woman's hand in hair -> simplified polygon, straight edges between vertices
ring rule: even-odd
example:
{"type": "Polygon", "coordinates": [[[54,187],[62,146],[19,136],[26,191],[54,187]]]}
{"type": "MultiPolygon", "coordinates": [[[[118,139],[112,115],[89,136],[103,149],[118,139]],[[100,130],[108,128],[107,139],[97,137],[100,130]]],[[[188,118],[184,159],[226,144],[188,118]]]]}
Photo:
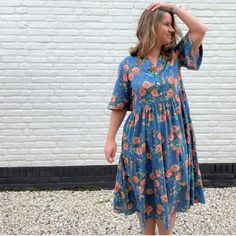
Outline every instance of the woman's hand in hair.
{"type": "Polygon", "coordinates": [[[158,3],[152,3],[149,5],[147,9],[150,10],[154,11],[158,9],[162,9],[173,12],[176,7],[176,4],[170,3],[160,2],[162,3],[156,2],[158,3]]]}
{"type": "Polygon", "coordinates": [[[149,5],[148,10],[152,10],[153,11],[158,9],[162,9],[173,12],[174,13],[185,23],[189,30],[189,34],[193,44],[193,52],[194,54],[198,52],[199,46],[200,46],[205,35],[208,29],[204,23],[202,23],[200,19],[194,16],[189,12],[181,7],[181,8],[176,6],[176,4],[168,3],[160,2],[162,3],[153,3],[149,5]]]}

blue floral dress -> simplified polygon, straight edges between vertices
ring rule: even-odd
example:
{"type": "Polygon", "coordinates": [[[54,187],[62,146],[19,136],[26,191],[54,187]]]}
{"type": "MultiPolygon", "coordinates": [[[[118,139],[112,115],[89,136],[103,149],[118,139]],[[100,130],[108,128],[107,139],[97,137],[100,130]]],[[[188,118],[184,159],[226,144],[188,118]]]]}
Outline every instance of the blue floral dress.
{"type": "Polygon", "coordinates": [[[195,136],[190,115],[190,111],[180,71],[181,67],[186,67],[187,69],[198,70],[201,64],[203,52],[202,44],[199,48],[199,53],[195,56],[192,51],[192,42],[188,32],[173,49],[171,55],[171,60],[167,62],[160,56],[155,70],[151,69],[152,64],[149,58],[142,59],[135,56],[127,56],[120,62],[118,72],[118,77],[115,83],[114,90],[107,108],[111,110],[121,110],[125,109],[131,111],[123,127],[121,150],[114,189],[113,212],[128,215],[137,212],[139,217],[141,230],[145,228],[145,219],[152,218],[156,218],[160,219],[165,229],[168,229],[170,225],[170,215],[175,212],[185,212],[196,203],[205,203],[204,192],[198,161],[195,136]]]}

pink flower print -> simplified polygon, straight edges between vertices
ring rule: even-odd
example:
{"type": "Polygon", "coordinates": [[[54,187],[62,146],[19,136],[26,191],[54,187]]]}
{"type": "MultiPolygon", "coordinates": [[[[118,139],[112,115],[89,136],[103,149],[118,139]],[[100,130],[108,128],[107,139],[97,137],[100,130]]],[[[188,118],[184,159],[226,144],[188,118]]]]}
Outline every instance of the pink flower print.
{"type": "Polygon", "coordinates": [[[129,144],[128,143],[124,143],[123,145],[123,149],[126,150],[128,150],[129,144]]]}
{"type": "Polygon", "coordinates": [[[124,131],[122,134],[122,140],[126,140],[127,138],[126,134],[125,133],[124,131]]]}
{"type": "Polygon", "coordinates": [[[189,129],[192,129],[192,123],[189,123],[189,127],[188,125],[189,129]]]}
{"type": "Polygon", "coordinates": [[[201,172],[199,167],[197,172],[199,176],[200,174],[201,176],[201,172]]]}
{"type": "Polygon", "coordinates": [[[179,82],[182,78],[181,73],[178,73],[178,80],[179,82]]]}
{"type": "Polygon", "coordinates": [[[135,149],[137,154],[140,155],[143,153],[142,147],[137,148],[135,149]]]}
{"type": "Polygon", "coordinates": [[[161,177],[162,175],[161,171],[159,170],[161,169],[157,169],[156,171],[155,169],[155,173],[157,177],[161,177]]]}
{"type": "Polygon", "coordinates": [[[128,75],[129,80],[132,81],[134,76],[134,73],[130,72],[128,75]]]}
{"type": "Polygon", "coordinates": [[[178,94],[176,94],[175,97],[176,101],[179,102],[180,102],[180,98],[178,94]]]}
{"type": "Polygon", "coordinates": [[[163,65],[157,66],[153,66],[152,64],[151,69],[154,73],[158,72],[163,69],[163,65]]]}
{"type": "Polygon", "coordinates": [[[174,140],[174,134],[171,132],[169,135],[169,140],[172,141],[174,140]]]}
{"type": "Polygon", "coordinates": [[[143,143],[141,147],[143,151],[146,151],[146,143],[143,143]]]}
{"type": "Polygon", "coordinates": [[[148,176],[153,180],[155,179],[155,176],[153,172],[148,176]]]}
{"type": "Polygon", "coordinates": [[[168,198],[166,194],[161,196],[162,202],[166,203],[167,201],[168,203],[168,198]]]}
{"type": "Polygon", "coordinates": [[[152,159],[152,154],[149,152],[147,152],[147,159],[152,159]]]}
{"type": "Polygon", "coordinates": [[[189,63],[188,63],[190,67],[193,67],[194,65],[194,63],[192,59],[189,59],[189,63]]]}
{"type": "Polygon", "coordinates": [[[179,165],[175,164],[173,165],[171,165],[170,170],[174,172],[177,172],[179,169],[179,165]]]}
{"type": "Polygon", "coordinates": [[[138,145],[140,142],[140,138],[138,137],[134,137],[133,140],[133,144],[138,145]]]}
{"type": "Polygon", "coordinates": [[[162,138],[161,132],[159,131],[158,130],[158,135],[157,136],[160,141],[162,138]]]}
{"type": "Polygon", "coordinates": [[[147,89],[153,86],[154,84],[155,83],[151,83],[147,81],[144,81],[142,85],[142,87],[143,87],[147,89]]]}
{"type": "Polygon", "coordinates": [[[167,91],[167,95],[169,98],[173,96],[174,94],[174,93],[173,89],[170,89],[167,91]]]}
{"type": "Polygon", "coordinates": [[[153,209],[151,205],[145,205],[145,213],[146,211],[147,215],[151,215],[149,214],[151,213],[153,209]]]}
{"type": "Polygon", "coordinates": [[[189,136],[186,137],[186,141],[189,145],[191,141],[191,140],[189,136]]]}
{"type": "Polygon", "coordinates": [[[173,127],[173,132],[176,133],[179,129],[179,127],[175,125],[173,127]]]}
{"type": "Polygon", "coordinates": [[[172,176],[172,171],[170,170],[166,170],[165,173],[166,178],[168,178],[172,176]]]}
{"type": "Polygon", "coordinates": [[[124,74],[123,77],[123,81],[126,81],[124,82],[128,81],[128,77],[127,74],[124,74]]]}
{"type": "Polygon", "coordinates": [[[177,106],[176,109],[176,113],[179,114],[181,113],[181,106],[177,106]]]}
{"type": "Polygon", "coordinates": [[[199,202],[199,200],[198,199],[194,199],[194,203],[198,204],[199,202]]]}
{"type": "Polygon", "coordinates": [[[127,164],[129,163],[128,157],[124,156],[126,157],[123,157],[124,163],[127,164]]]}
{"type": "Polygon", "coordinates": [[[118,169],[121,170],[122,168],[122,164],[120,163],[118,163],[118,169]]]}
{"type": "Polygon", "coordinates": [[[197,179],[196,184],[198,186],[202,186],[202,180],[201,179],[197,179]]]}
{"type": "Polygon", "coordinates": [[[189,161],[188,158],[185,162],[186,167],[190,166],[189,165],[189,161]]]}
{"type": "Polygon", "coordinates": [[[135,125],[136,125],[139,119],[139,114],[135,114],[135,125]]]}
{"type": "Polygon", "coordinates": [[[120,190],[120,185],[118,181],[116,181],[114,189],[114,192],[118,192],[119,188],[120,190]]]}
{"type": "Polygon", "coordinates": [[[141,87],[139,92],[141,96],[144,96],[146,93],[145,89],[141,87]]]}
{"type": "Polygon", "coordinates": [[[127,175],[127,174],[124,170],[122,173],[122,179],[125,180],[125,179],[127,175]]]}
{"type": "Polygon", "coordinates": [[[146,183],[146,179],[143,179],[140,184],[140,185],[144,187],[146,183]]]}
{"type": "Polygon", "coordinates": [[[176,79],[174,82],[174,86],[177,90],[178,85],[178,81],[176,79]]]}
{"type": "Polygon", "coordinates": [[[175,177],[176,181],[179,181],[182,177],[181,173],[177,173],[175,177]]]}
{"type": "Polygon", "coordinates": [[[133,204],[129,202],[128,204],[127,202],[127,209],[130,210],[133,208],[133,204]]]}
{"type": "Polygon", "coordinates": [[[175,54],[173,51],[172,56],[172,58],[170,62],[170,63],[172,66],[177,58],[176,52],[175,54]]]}
{"type": "Polygon", "coordinates": [[[149,195],[153,194],[154,190],[151,188],[152,189],[148,189],[147,188],[146,193],[149,195]]]}
{"type": "Polygon", "coordinates": [[[158,106],[158,110],[161,111],[162,111],[163,108],[161,103],[159,103],[158,106]]]}
{"type": "Polygon", "coordinates": [[[139,68],[137,67],[133,67],[132,71],[135,75],[136,74],[139,72],[139,68]]]}
{"type": "Polygon", "coordinates": [[[182,148],[181,147],[177,147],[173,149],[179,154],[182,154],[183,152],[182,153],[182,148]]]}
{"type": "Polygon", "coordinates": [[[162,205],[158,204],[156,208],[156,212],[159,216],[164,210],[164,209],[162,205]]]}
{"type": "Polygon", "coordinates": [[[130,123],[130,127],[134,127],[135,125],[135,121],[133,119],[130,123]]]}
{"type": "Polygon", "coordinates": [[[154,119],[154,114],[152,113],[151,112],[148,116],[149,121],[153,121],[154,119]]]}
{"type": "Polygon", "coordinates": [[[138,188],[141,194],[143,194],[145,189],[144,188],[143,186],[138,186],[138,188]]]}
{"type": "Polygon", "coordinates": [[[182,139],[183,136],[181,132],[178,134],[178,138],[181,139],[182,139]]]}
{"type": "Polygon", "coordinates": [[[123,200],[126,196],[126,195],[124,191],[121,191],[121,197],[123,200]]]}
{"type": "Polygon", "coordinates": [[[154,184],[156,187],[160,187],[160,184],[158,180],[154,180],[154,184]]]}
{"type": "Polygon", "coordinates": [[[168,77],[168,82],[171,84],[173,84],[175,80],[176,79],[172,76],[170,77],[168,77]]]}
{"type": "Polygon", "coordinates": [[[134,183],[137,183],[135,184],[139,183],[139,179],[137,175],[134,175],[132,179],[133,179],[134,183]]]}
{"type": "Polygon", "coordinates": [[[129,65],[127,64],[125,64],[124,67],[123,67],[125,72],[127,72],[129,69],[129,65]]]}
{"type": "Polygon", "coordinates": [[[159,93],[157,90],[152,90],[151,92],[152,96],[156,97],[161,95],[159,93]]]}
{"type": "Polygon", "coordinates": [[[170,115],[170,110],[166,110],[166,117],[169,117],[170,115]]]}
{"type": "Polygon", "coordinates": [[[119,103],[118,105],[117,103],[117,108],[119,109],[123,109],[124,108],[124,104],[123,103],[119,103]]]}
{"type": "Polygon", "coordinates": [[[157,152],[161,152],[162,150],[162,146],[163,145],[159,144],[155,146],[157,152]]]}
{"type": "Polygon", "coordinates": [[[116,98],[116,96],[112,95],[111,98],[111,102],[115,102],[116,98]]]}
{"type": "Polygon", "coordinates": [[[165,114],[161,114],[160,117],[160,121],[162,122],[166,121],[166,115],[165,114]]]}

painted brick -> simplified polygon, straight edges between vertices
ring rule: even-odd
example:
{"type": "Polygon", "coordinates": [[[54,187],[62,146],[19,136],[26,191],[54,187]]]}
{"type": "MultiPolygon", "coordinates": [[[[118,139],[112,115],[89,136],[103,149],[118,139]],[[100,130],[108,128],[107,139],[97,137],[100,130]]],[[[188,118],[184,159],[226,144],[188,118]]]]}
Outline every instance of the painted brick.
{"type": "MultiPolygon", "coordinates": [[[[128,49],[136,43],[135,32],[138,19],[143,9],[150,4],[143,0],[120,1],[116,0],[108,2],[104,0],[88,1],[16,0],[0,2],[0,42],[1,46],[0,57],[0,166],[8,167],[21,166],[90,165],[106,165],[103,151],[110,113],[106,108],[110,98],[117,75],[118,64],[128,53],[128,49]]],[[[216,1],[206,0],[202,4],[195,0],[171,1],[179,3],[207,24],[209,30],[203,42],[204,54],[202,65],[199,71],[182,71],[186,91],[188,98],[197,140],[199,161],[207,163],[236,162],[236,138],[235,134],[236,116],[236,19],[235,15],[236,7],[235,0],[216,1]]],[[[128,116],[128,112],[117,134],[116,140],[118,147],[116,157],[117,164],[120,152],[122,129],[125,121],[128,116]]],[[[184,34],[188,28],[177,18],[178,23],[184,34]]]]}

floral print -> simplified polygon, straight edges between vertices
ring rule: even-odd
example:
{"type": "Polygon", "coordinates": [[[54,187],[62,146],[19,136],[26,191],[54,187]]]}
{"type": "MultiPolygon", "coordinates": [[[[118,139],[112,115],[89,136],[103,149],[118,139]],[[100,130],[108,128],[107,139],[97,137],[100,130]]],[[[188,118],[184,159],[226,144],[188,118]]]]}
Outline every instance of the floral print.
{"type": "Polygon", "coordinates": [[[168,229],[170,225],[170,215],[174,212],[185,212],[196,203],[205,203],[204,192],[198,161],[195,136],[191,119],[189,106],[182,79],[180,68],[184,67],[191,70],[198,70],[201,64],[203,52],[202,44],[199,48],[198,54],[193,54],[192,47],[192,42],[188,32],[173,49],[171,55],[171,60],[166,62],[162,56],[159,57],[156,67],[152,68],[151,60],[147,58],[141,59],[135,56],[127,56],[119,63],[118,75],[110,101],[107,108],[111,110],[126,110],[131,111],[123,127],[122,141],[120,158],[118,162],[116,179],[114,190],[113,211],[117,213],[122,213],[129,215],[137,212],[139,217],[141,230],[145,228],[145,219],[152,218],[156,218],[160,219],[165,229],[168,229]]]}

